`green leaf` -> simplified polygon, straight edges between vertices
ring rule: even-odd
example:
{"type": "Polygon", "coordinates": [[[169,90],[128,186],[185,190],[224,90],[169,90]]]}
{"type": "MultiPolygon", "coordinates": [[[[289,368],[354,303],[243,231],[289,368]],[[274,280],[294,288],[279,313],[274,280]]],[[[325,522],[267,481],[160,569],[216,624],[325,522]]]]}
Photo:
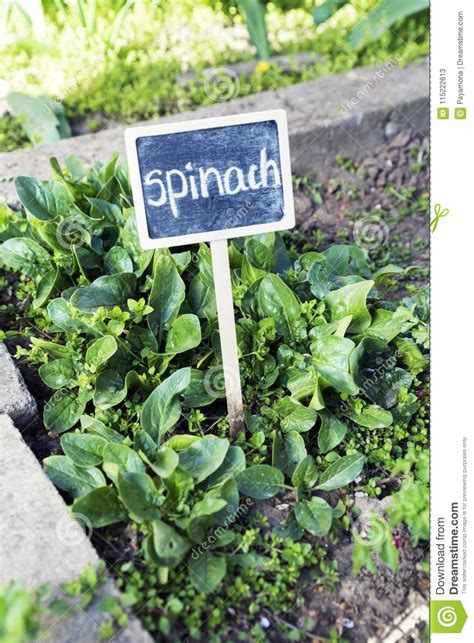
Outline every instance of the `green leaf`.
{"type": "Polygon", "coordinates": [[[406,370],[399,368],[394,368],[393,370],[385,372],[378,380],[378,386],[366,391],[367,396],[376,403],[386,409],[390,409],[397,404],[398,396],[403,389],[409,390],[412,384],[413,380],[412,376],[406,370]]]}
{"type": "Polygon", "coordinates": [[[189,473],[198,483],[204,480],[218,469],[224,461],[227,452],[229,447],[229,441],[211,436],[201,438],[179,453],[179,464],[180,468],[189,473]]]}
{"type": "Polygon", "coordinates": [[[75,386],[76,376],[75,363],[72,359],[66,358],[61,358],[45,363],[39,368],[38,372],[44,383],[52,389],[61,389],[63,386],[69,388],[75,386]]]}
{"type": "Polygon", "coordinates": [[[361,472],[365,463],[366,457],[356,451],[355,453],[341,457],[327,468],[321,475],[319,481],[318,489],[326,491],[331,491],[345,486],[354,481],[361,472]]]}
{"type": "Polygon", "coordinates": [[[127,219],[124,226],[119,231],[121,237],[122,245],[132,259],[135,267],[134,271],[138,278],[144,273],[152,259],[154,250],[142,250],[139,239],[135,215],[131,214],[127,219]]]}
{"type": "Polygon", "coordinates": [[[166,446],[160,446],[156,452],[155,456],[155,460],[153,464],[155,470],[161,478],[167,478],[172,475],[179,463],[179,455],[172,449],[166,446]]]}
{"type": "Polygon", "coordinates": [[[113,482],[117,482],[119,473],[129,472],[144,473],[146,468],[144,463],[136,452],[132,449],[124,445],[120,445],[115,443],[108,443],[103,450],[103,458],[104,462],[103,467],[104,471],[113,482]]]}
{"type": "Polygon", "coordinates": [[[219,498],[225,500],[226,504],[222,509],[213,515],[213,522],[228,529],[233,523],[242,513],[247,514],[248,508],[246,504],[240,504],[240,498],[238,486],[234,477],[228,477],[210,491],[208,495],[214,495],[219,498]]]}
{"type": "Polygon", "coordinates": [[[347,432],[347,426],[341,421],[328,411],[322,411],[319,413],[321,420],[321,427],[318,434],[318,445],[321,452],[325,453],[335,448],[344,438],[347,432]]]}
{"type": "Polygon", "coordinates": [[[15,179],[15,187],[19,198],[25,209],[38,219],[45,221],[52,220],[59,216],[67,216],[71,210],[77,210],[74,206],[66,186],[59,182],[42,180],[26,176],[20,176],[15,179]]]}
{"type": "Polygon", "coordinates": [[[105,485],[105,479],[101,471],[95,467],[89,468],[78,468],[68,456],[53,455],[48,457],[43,460],[43,466],[50,480],[59,488],[69,493],[72,497],[77,497],[97,487],[105,485]]]}
{"type": "Polygon", "coordinates": [[[400,361],[409,369],[411,374],[417,374],[422,371],[427,367],[428,363],[427,359],[423,355],[414,341],[408,338],[397,338],[395,341],[400,361]]]}
{"type": "Polygon", "coordinates": [[[173,436],[166,441],[163,446],[168,447],[176,451],[181,451],[189,447],[190,445],[199,440],[199,437],[195,435],[183,434],[178,434],[173,436]]]}
{"type": "Polygon", "coordinates": [[[198,346],[201,342],[201,329],[199,320],[197,316],[193,314],[185,314],[176,318],[172,324],[166,339],[165,353],[173,355],[190,350],[198,346]]]}
{"type": "Polygon", "coordinates": [[[222,509],[227,506],[227,501],[222,498],[213,497],[211,494],[207,494],[204,498],[196,503],[193,507],[190,515],[191,519],[209,516],[218,512],[222,509]]]}
{"type": "Polygon", "coordinates": [[[47,311],[52,321],[58,328],[67,332],[76,333],[76,332],[94,335],[97,335],[97,331],[92,325],[88,325],[79,319],[74,317],[70,304],[65,298],[60,297],[50,301],[47,307],[47,311]]]}
{"type": "Polygon", "coordinates": [[[99,306],[109,310],[116,306],[126,305],[127,299],[132,298],[136,288],[136,276],[132,273],[122,273],[120,274],[102,276],[95,280],[90,286],[78,288],[71,297],[71,304],[77,308],[80,312],[91,313],[96,312],[99,306]]]}
{"type": "Polygon", "coordinates": [[[250,498],[262,500],[270,498],[283,490],[284,480],[284,474],[278,469],[272,466],[264,464],[254,465],[239,473],[236,477],[239,491],[250,498]]]}
{"type": "Polygon", "coordinates": [[[71,137],[71,130],[66,117],[63,104],[55,98],[51,98],[47,96],[33,96],[18,92],[12,92],[5,96],[13,114],[21,121],[22,127],[33,145],[37,145],[46,142],[54,142],[62,139],[71,137]]]}
{"type": "Polygon", "coordinates": [[[377,39],[387,30],[397,22],[409,16],[424,10],[429,10],[429,0],[381,0],[377,5],[370,10],[366,16],[359,21],[349,35],[348,40],[349,44],[357,50],[367,43],[377,39]]]}
{"type": "Polygon", "coordinates": [[[198,408],[206,406],[213,403],[217,398],[222,396],[221,391],[216,391],[213,393],[212,387],[209,386],[209,378],[217,375],[216,367],[206,372],[195,369],[191,369],[191,377],[189,385],[183,393],[183,397],[185,404],[191,408],[198,408]]]}
{"type": "Polygon", "coordinates": [[[338,289],[327,294],[324,300],[330,315],[330,321],[337,321],[349,315],[353,316],[350,324],[347,330],[352,333],[358,333],[363,331],[371,325],[371,316],[367,309],[366,303],[367,295],[375,283],[371,280],[367,280],[350,284],[338,289]]]}
{"type": "Polygon", "coordinates": [[[284,397],[276,404],[276,411],[281,417],[281,430],[286,433],[293,430],[300,432],[304,432],[308,431],[315,425],[317,418],[317,413],[314,409],[305,406],[289,397],[284,397]]]}
{"type": "Polygon", "coordinates": [[[50,256],[47,251],[34,240],[29,238],[18,237],[11,238],[3,242],[0,247],[0,263],[6,266],[15,272],[19,272],[28,276],[35,277],[51,271],[52,267],[50,256]]]}
{"type": "Polygon", "coordinates": [[[94,393],[94,405],[102,410],[110,408],[120,403],[127,395],[128,390],[133,386],[141,386],[142,383],[136,371],[133,370],[128,372],[125,378],[116,371],[112,369],[108,369],[100,372],[96,380],[96,385],[94,393]]]}
{"type": "Polygon", "coordinates": [[[237,0],[237,4],[240,10],[244,15],[251,44],[256,48],[257,54],[260,59],[265,60],[270,56],[270,48],[265,21],[265,8],[263,4],[260,0],[237,0]]]}
{"type": "Polygon", "coordinates": [[[322,376],[327,383],[338,391],[351,395],[357,394],[359,390],[349,371],[349,358],[355,346],[354,342],[347,338],[330,335],[316,338],[311,344],[311,351],[313,355],[313,364],[318,373],[322,376]]]}
{"type": "Polygon", "coordinates": [[[181,405],[179,400],[179,396],[186,388],[190,382],[191,372],[191,368],[183,368],[176,371],[155,388],[143,405],[141,415],[141,422],[142,428],[150,434],[155,440],[160,441],[164,434],[168,431],[176,424],[180,417],[181,413],[181,405]]]}
{"type": "Polygon", "coordinates": [[[316,298],[322,299],[331,291],[332,285],[329,279],[329,275],[326,258],[323,254],[315,253],[309,253],[311,255],[312,262],[307,275],[307,279],[310,285],[310,289],[316,298]]]}
{"type": "Polygon", "coordinates": [[[92,490],[74,501],[72,508],[73,513],[81,514],[87,517],[94,528],[98,528],[125,521],[127,520],[127,515],[121,503],[115,490],[109,487],[103,486],[92,490]]]}
{"type": "Polygon", "coordinates": [[[319,474],[314,458],[309,455],[299,462],[292,475],[292,483],[297,489],[309,490],[316,484],[319,474]]]}
{"type": "Polygon", "coordinates": [[[245,469],[246,465],[245,453],[241,447],[237,446],[231,445],[226,454],[223,462],[220,466],[207,480],[207,486],[213,486],[218,484],[230,477],[236,475],[245,469]]]}
{"type": "Polygon", "coordinates": [[[368,336],[377,338],[388,343],[401,333],[405,332],[416,324],[416,318],[406,309],[402,307],[398,307],[396,311],[387,310],[382,308],[376,310],[370,326],[363,332],[363,336],[368,336]]]}
{"type": "MultiPolygon", "coordinates": [[[[90,215],[92,219],[101,220],[106,224],[110,224],[113,226],[121,224],[123,218],[121,208],[117,205],[107,200],[99,198],[87,198],[91,205],[90,215]]],[[[108,273],[109,272],[107,264],[105,264],[108,273]]],[[[133,272],[133,266],[131,270],[126,272],[133,272]]]]}
{"type": "Polygon", "coordinates": [[[273,318],[276,324],[277,330],[287,342],[302,342],[306,337],[306,325],[301,314],[301,305],[294,293],[284,282],[280,277],[274,274],[268,274],[260,283],[258,291],[258,302],[263,315],[273,318]]]}
{"type": "Polygon", "coordinates": [[[39,280],[37,287],[36,295],[32,303],[33,307],[37,309],[41,308],[50,298],[60,282],[60,274],[59,269],[52,269],[44,273],[39,280]]]}
{"type": "Polygon", "coordinates": [[[106,362],[114,355],[118,348],[116,339],[110,335],[106,335],[94,341],[88,348],[86,352],[86,363],[97,368],[97,367],[106,362]]]}
{"type": "Polygon", "coordinates": [[[102,463],[103,459],[102,454],[107,442],[107,441],[100,436],[75,433],[69,433],[61,436],[61,446],[64,452],[74,463],[77,467],[91,467],[102,463]]]}
{"type": "Polygon", "coordinates": [[[55,392],[46,405],[44,409],[43,420],[47,430],[57,433],[61,433],[73,427],[77,422],[85,409],[86,403],[80,397],[75,390],[68,390],[62,389],[55,392]]]}
{"type": "Polygon", "coordinates": [[[84,414],[80,419],[82,429],[88,433],[100,436],[109,442],[114,442],[121,445],[125,437],[123,435],[107,426],[102,422],[93,417],[84,414]]]}
{"type": "Polygon", "coordinates": [[[46,353],[50,356],[56,359],[68,358],[70,355],[70,351],[67,346],[53,342],[41,339],[41,338],[32,336],[31,339],[31,343],[35,346],[39,347],[46,353]]]}
{"type": "Polygon", "coordinates": [[[346,410],[344,414],[357,424],[366,428],[373,429],[387,428],[393,424],[393,417],[390,412],[376,405],[367,405],[358,412],[351,409],[346,410]]]}
{"type": "Polygon", "coordinates": [[[174,528],[160,520],[154,520],[152,523],[154,547],[157,555],[162,559],[182,559],[190,548],[190,544],[188,540],[177,532],[174,528]]]}
{"type": "Polygon", "coordinates": [[[207,594],[212,593],[218,586],[224,578],[226,574],[226,560],[225,556],[220,556],[208,553],[203,553],[191,558],[188,565],[189,574],[191,582],[196,591],[200,593],[207,594]]]}
{"type": "Polygon", "coordinates": [[[114,246],[109,250],[104,259],[104,268],[108,274],[126,273],[130,273],[134,272],[134,267],[131,258],[125,249],[119,246],[114,246]]]}
{"type": "Polygon", "coordinates": [[[164,497],[160,494],[151,477],[144,473],[127,471],[119,473],[117,482],[120,498],[129,512],[133,520],[139,523],[144,522],[149,522],[160,517],[160,508],[164,501],[164,497]]]}
{"type": "Polygon", "coordinates": [[[315,22],[318,26],[323,23],[327,21],[338,9],[347,4],[349,4],[348,0],[326,0],[321,4],[313,9],[313,15],[315,22]]]}
{"type": "Polygon", "coordinates": [[[283,435],[275,432],[273,443],[273,447],[272,462],[273,466],[279,469],[289,477],[291,477],[298,464],[307,456],[307,452],[304,440],[300,433],[296,431],[291,431],[283,435]]]}
{"type": "Polygon", "coordinates": [[[322,498],[316,496],[307,501],[305,500],[297,502],[295,508],[295,514],[297,522],[308,532],[317,537],[323,537],[329,532],[332,523],[333,515],[331,506],[322,498]]]}
{"type": "Polygon", "coordinates": [[[158,345],[155,337],[148,328],[136,325],[134,325],[127,334],[126,338],[137,358],[145,353],[141,351],[148,350],[146,351],[157,352],[158,350],[158,345]]]}
{"type": "Polygon", "coordinates": [[[157,256],[154,262],[153,281],[152,288],[149,297],[148,304],[153,308],[153,312],[147,316],[147,321],[151,331],[157,336],[159,346],[165,331],[169,329],[171,325],[178,315],[180,307],[184,300],[185,296],[185,285],[173,260],[170,255],[162,254],[157,256]]]}
{"type": "MultiPolygon", "coordinates": [[[[150,461],[154,461],[156,452],[158,447],[155,441],[151,437],[151,436],[142,429],[139,429],[134,432],[133,445],[134,450],[138,453],[142,452],[150,461]]],[[[154,465],[149,465],[160,475],[161,475],[154,465]]]]}

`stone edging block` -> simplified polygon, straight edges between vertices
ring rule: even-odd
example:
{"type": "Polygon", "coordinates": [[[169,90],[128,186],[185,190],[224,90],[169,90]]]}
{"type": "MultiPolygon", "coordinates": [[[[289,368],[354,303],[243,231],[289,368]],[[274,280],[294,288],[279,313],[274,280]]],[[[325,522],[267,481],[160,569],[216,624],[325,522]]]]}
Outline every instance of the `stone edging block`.
{"type": "MultiPolygon", "coordinates": [[[[330,175],[332,162],[337,154],[356,160],[377,152],[384,144],[404,128],[416,129],[426,136],[429,126],[429,73],[427,59],[421,64],[399,68],[393,60],[380,67],[358,68],[345,73],[213,104],[193,111],[153,120],[145,124],[164,123],[280,108],[285,109],[288,116],[292,169],[295,174],[315,174],[319,180],[326,180],[330,175]]],[[[0,154],[0,193],[11,205],[17,202],[13,181],[16,176],[26,175],[50,179],[49,157],[56,156],[61,163],[68,155],[75,155],[87,162],[107,160],[115,150],[124,158],[124,125],[32,148],[0,154]]]]}
{"type": "Polygon", "coordinates": [[[13,359],[10,355],[5,345],[0,342],[0,414],[5,414],[9,415],[18,427],[23,429],[37,417],[37,408],[35,400],[29,391],[13,359]]]}

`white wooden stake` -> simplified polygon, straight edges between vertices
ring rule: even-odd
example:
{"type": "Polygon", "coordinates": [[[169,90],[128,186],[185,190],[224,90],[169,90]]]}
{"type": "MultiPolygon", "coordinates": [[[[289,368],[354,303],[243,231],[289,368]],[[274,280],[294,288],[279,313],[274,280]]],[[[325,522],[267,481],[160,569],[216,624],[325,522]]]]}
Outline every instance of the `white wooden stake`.
{"type": "Polygon", "coordinates": [[[222,357],[222,362],[225,381],[226,397],[230,428],[230,434],[235,437],[244,428],[242,395],[241,388],[236,331],[232,294],[231,276],[229,260],[227,239],[218,239],[210,242],[219,328],[222,357]]]}

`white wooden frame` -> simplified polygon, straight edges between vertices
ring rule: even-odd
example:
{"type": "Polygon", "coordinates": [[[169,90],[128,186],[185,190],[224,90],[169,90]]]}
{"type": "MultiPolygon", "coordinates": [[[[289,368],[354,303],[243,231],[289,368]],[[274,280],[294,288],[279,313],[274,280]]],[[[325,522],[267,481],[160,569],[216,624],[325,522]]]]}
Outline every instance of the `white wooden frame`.
{"type": "Polygon", "coordinates": [[[140,243],[144,249],[163,248],[224,239],[290,229],[294,227],[295,223],[288,131],[286,112],[280,109],[245,114],[210,118],[130,128],[125,131],[125,141],[140,243]],[[272,120],[277,124],[284,205],[284,215],[280,220],[273,222],[233,228],[154,239],[149,236],[136,142],[138,138],[150,136],[216,128],[235,125],[256,123],[272,120]]]}

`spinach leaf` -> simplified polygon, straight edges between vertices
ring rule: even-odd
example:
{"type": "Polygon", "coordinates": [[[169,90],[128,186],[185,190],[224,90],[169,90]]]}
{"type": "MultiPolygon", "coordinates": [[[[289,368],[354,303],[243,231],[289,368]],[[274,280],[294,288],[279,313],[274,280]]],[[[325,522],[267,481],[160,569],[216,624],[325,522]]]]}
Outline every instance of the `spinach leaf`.
{"type": "Polygon", "coordinates": [[[187,448],[179,452],[179,466],[196,480],[196,483],[202,482],[219,468],[224,461],[227,452],[229,448],[229,443],[227,439],[223,439],[211,436],[206,436],[194,442],[187,448]]]}
{"type": "Polygon", "coordinates": [[[262,314],[273,318],[276,324],[277,330],[287,342],[296,343],[303,341],[306,337],[306,326],[301,314],[301,305],[297,298],[291,290],[278,275],[270,274],[262,279],[258,291],[258,303],[262,314]]]}
{"type": "Polygon", "coordinates": [[[213,593],[226,575],[226,560],[225,556],[208,553],[202,553],[195,558],[191,557],[188,567],[190,575],[191,582],[197,592],[205,594],[213,593]]]}
{"type": "Polygon", "coordinates": [[[235,476],[240,492],[249,497],[254,499],[263,500],[268,499],[281,492],[284,484],[284,473],[275,467],[264,464],[253,465],[235,476]]]}
{"type": "Polygon", "coordinates": [[[117,482],[120,498],[127,509],[132,519],[139,523],[153,521],[161,516],[160,508],[164,501],[164,497],[160,494],[153,481],[146,473],[131,471],[119,472],[117,482]]]}
{"type": "Polygon", "coordinates": [[[77,497],[97,487],[105,485],[105,479],[101,471],[94,467],[83,468],[76,466],[72,460],[67,456],[54,455],[48,457],[43,460],[43,466],[50,480],[59,488],[69,493],[72,497],[77,497]]]}
{"type": "Polygon", "coordinates": [[[127,515],[114,489],[106,486],[101,486],[90,491],[75,500],[72,506],[73,513],[84,515],[90,522],[93,528],[98,528],[125,521],[127,517],[127,515]]]}
{"type": "Polygon", "coordinates": [[[144,403],[141,414],[141,424],[143,429],[150,434],[152,438],[160,442],[164,434],[168,431],[176,424],[180,417],[181,413],[181,405],[179,400],[179,396],[186,388],[190,382],[191,372],[191,368],[183,368],[176,371],[155,388],[144,403]]]}
{"type": "Polygon", "coordinates": [[[328,533],[331,527],[333,516],[333,512],[331,506],[322,498],[315,496],[308,501],[305,500],[297,502],[295,506],[295,516],[298,523],[308,532],[317,537],[323,537],[328,533]]]}
{"type": "Polygon", "coordinates": [[[367,295],[375,283],[371,280],[366,280],[344,286],[327,294],[324,299],[326,305],[330,316],[330,321],[337,321],[349,315],[353,315],[347,331],[353,333],[358,333],[363,331],[371,325],[371,317],[366,304],[367,295]]]}
{"type": "Polygon", "coordinates": [[[361,472],[365,463],[366,457],[356,451],[355,453],[341,457],[327,468],[321,475],[319,479],[318,489],[325,491],[331,491],[345,486],[354,481],[361,472]]]}
{"type": "Polygon", "coordinates": [[[171,325],[178,315],[181,306],[185,297],[185,285],[173,260],[169,254],[160,254],[156,256],[154,263],[153,280],[152,288],[149,296],[148,303],[153,309],[153,312],[148,315],[147,319],[150,329],[157,337],[160,346],[165,331],[169,329],[171,325]]]}
{"type": "Polygon", "coordinates": [[[87,468],[101,464],[103,460],[103,451],[107,443],[105,439],[96,435],[91,435],[75,433],[69,433],[61,436],[61,446],[64,452],[74,463],[78,467],[83,467],[87,468]]]}
{"type": "Polygon", "coordinates": [[[99,307],[107,309],[111,309],[117,306],[124,305],[127,301],[134,293],[136,286],[136,276],[132,273],[120,273],[122,274],[107,275],[97,278],[90,286],[78,288],[73,294],[71,298],[71,304],[81,312],[90,313],[96,312],[99,307]]]}
{"type": "Polygon", "coordinates": [[[74,205],[67,189],[63,184],[53,181],[40,180],[32,177],[24,176],[16,177],[15,186],[19,198],[23,206],[34,216],[38,219],[45,221],[54,219],[58,216],[67,216],[71,210],[75,209],[74,205]]]}

